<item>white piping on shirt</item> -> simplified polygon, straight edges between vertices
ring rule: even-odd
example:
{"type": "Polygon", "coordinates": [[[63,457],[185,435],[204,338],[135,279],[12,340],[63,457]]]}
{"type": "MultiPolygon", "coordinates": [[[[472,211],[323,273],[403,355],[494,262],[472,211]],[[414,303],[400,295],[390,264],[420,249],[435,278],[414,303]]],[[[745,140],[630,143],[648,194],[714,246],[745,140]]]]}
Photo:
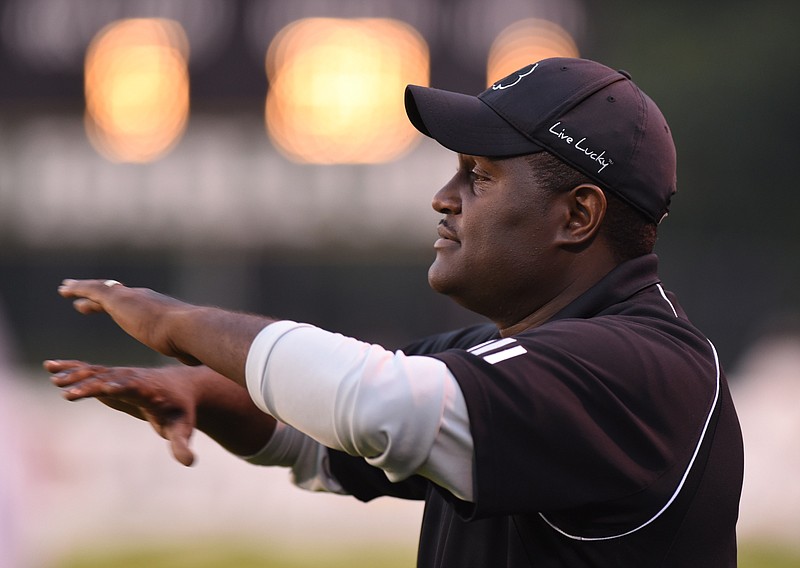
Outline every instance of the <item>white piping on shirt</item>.
{"type": "MultiPolygon", "coordinates": [[[[691,470],[705,438],[711,420],[717,406],[720,390],[720,377],[721,373],[718,355],[716,349],[711,341],[707,339],[713,353],[716,370],[716,388],[712,405],[704,424],[699,440],[686,469],[674,493],[662,508],[648,520],[635,528],[619,534],[600,537],[586,537],[567,533],[554,524],[541,513],[538,514],[549,526],[562,535],[573,540],[586,541],[599,541],[615,539],[627,536],[644,528],[659,518],[674,501],[680,493],[691,470]]],[[[662,287],[657,284],[660,293],[670,306],[677,317],[677,313],[673,305],[666,296],[662,287]]]]}
{"type": "Polygon", "coordinates": [[[657,287],[660,293],[663,298],[669,305],[675,317],[678,317],[678,315],[673,304],[672,303],[668,298],[663,288],[660,284],[656,284],[657,287]]]}

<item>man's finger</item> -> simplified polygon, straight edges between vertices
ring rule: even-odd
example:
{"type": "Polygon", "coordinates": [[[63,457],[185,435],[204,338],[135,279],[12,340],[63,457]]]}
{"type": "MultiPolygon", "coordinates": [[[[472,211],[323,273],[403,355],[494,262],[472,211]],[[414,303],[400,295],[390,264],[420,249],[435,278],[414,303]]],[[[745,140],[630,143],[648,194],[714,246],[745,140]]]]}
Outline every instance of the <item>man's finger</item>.
{"type": "Polygon", "coordinates": [[[63,390],[63,397],[69,401],[75,401],[88,398],[96,398],[101,392],[97,385],[97,381],[91,380],[86,380],[75,384],[70,385],[63,390]]]}
{"type": "Polygon", "coordinates": [[[77,360],[71,360],[49,359],[42,362],[45,370],[51,373],[55,373],[66,370],[71,369],[85,365],[87,363],[77,360]]]}
{"type": "Polygon", "coordinates": [[[73,304],[74,308],[79,312],[83,314],[99,313],[104,311],[101,302],[104,294],[107,293],[108,289],[121,284],[115,280],[86,280],[64,279],[58,289],[58,293],[63,297],[68,298],[76,298],[73,304]]]}
{"type": "Polygon", "coordinates": [[[166,426],[163,431],[163,435],[170,443],[173,455],[177,461],[186,466],[191,466],[194,461],[194,455],[189,446],[189,438],[193,429],[184,423],[180,422],[166,426]]]}
{"type": "Polygon", "coordinates": [[[71,279],[64,279],[58,289],[58,293],[64,297],[77,297],[86,296],[90,290],[89,288],[91,281],[71,279]]]}
{"type": "Polygon", "coordinates": [[[81,298],[74,301],[73,304],[74,308],[79,312],[85,315],[95,313],[101,313],[105,311],[102,306],[102,305],[95,301],[87,298],[81,298]]]}
{"type": "Polygon", "coordinates": [[[99,298],[111,288],[123,286],[121,282],[111,279],[100,280],[100,279],[83,280],[71,279],[63,279],[58,289],[58,293],[64,297],[76,297],[99,298]]]}
{"type": "Polygon", "coordinates": [[[63,390],[64,396],[67,400],[73,401],[86,398],[96,398],[102,396],[118,396],[118,392],[123,388],[117,383],[107,381],[100,377],[91,376],[77,382],[65,385],[63,390]]]}
{"type": "Polygon", "coordinates": [[[71,384],[76,383],[88,378],[100,376],[108,370],[104,367],[80,362],[59,362],[47,361],[45,367],[52,373],[51,380],[56,386],[63,387],[71,384]]]}
{"type": "Polygon", "coordinates": [[[60,388],[68,387],[80,383],[88,378],[92,377],[92,372],[87,370],[86,368],[77,368],[73,369],[69,369],[56,373],[51,376],[51,380],[54,385],[60,388]]]}

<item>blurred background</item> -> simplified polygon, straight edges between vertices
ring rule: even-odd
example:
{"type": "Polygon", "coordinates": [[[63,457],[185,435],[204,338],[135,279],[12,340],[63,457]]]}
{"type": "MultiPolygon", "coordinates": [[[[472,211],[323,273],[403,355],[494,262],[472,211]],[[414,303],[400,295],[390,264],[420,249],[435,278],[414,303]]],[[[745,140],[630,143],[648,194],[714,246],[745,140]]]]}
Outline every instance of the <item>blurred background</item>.
{"type": "Polygon", "coordinates": [[[1,568],[59,568],[83,566],[412,566],[419,521],[419,504],[383,501],[362,505],[345,498],[305,494],[289,485],[287,473],[243,464],[198,435],[194,443],[200,462],[190,470],[178,465],[147,427],[94,403],[65,403],[39,366],[44,358],[79,358],[107,364],[161,364],[163,360],[140,347],[102,317],[82,318],[55,291],[62,278],[115,278],[129,285],[146,286],[192,301],[305,321],[394,348],[411,339],[480,320],[427,289],[426,275],[437,219],[429,200],[455,169],[455,157],[411,129],[402,107],[403,88],[408,82],[473,93],[531,61],[554,55],[582,56],[625,69],[660,106],[671,125],[679,153],[679,189],[657,245],[663,280],[716,345],[730,378],[743,423],[748,463],[740,526],[743,566],[799,566],[800,498],[797,396],[800,392],[800,195],[792,168],[800,151],[800,51],[796,39],[800,2],[776,1],[494,0],[0,0],[0,563],[1,568]]]}

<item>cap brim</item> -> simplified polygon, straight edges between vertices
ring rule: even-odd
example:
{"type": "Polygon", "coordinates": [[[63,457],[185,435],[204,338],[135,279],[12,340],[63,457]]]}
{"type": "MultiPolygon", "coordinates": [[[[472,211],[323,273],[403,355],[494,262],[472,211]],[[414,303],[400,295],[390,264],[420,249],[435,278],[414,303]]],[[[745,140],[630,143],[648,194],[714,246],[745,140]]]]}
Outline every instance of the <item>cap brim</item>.
{"type": "Polygon", "coordinates": [[[525,136],[507,122],[486,104],[477,97],[443,90],[413,85],[408,85],[405,92],[405,107],[409,120],[420,132],[434,139],[445,147],[457,153],[480,156],[495,157],[505,157],[540,152],[543,148],[525,136]]]}

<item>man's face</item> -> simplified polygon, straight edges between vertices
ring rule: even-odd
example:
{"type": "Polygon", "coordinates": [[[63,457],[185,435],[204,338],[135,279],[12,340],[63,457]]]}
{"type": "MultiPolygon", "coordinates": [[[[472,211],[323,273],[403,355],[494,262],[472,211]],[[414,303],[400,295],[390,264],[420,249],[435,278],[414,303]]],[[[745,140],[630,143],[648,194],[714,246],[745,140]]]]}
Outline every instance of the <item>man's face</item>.
{"type": "Polygon", "coordinates": [[[515,323],[515,318],[527,317],[558,293],[558,271],[553,240],[564,217],[562,210],[555,205],[559,198],[540,186],[528,159],[524,157],[497,159],[460,155],[457,173],[434,197],[432,204],[434,209],[444,215],[439,226],[439,238],[434,245],[436,257],[429,270],[429,283],[434,290],[450,296],[462,305],[499,323],[515,323]]]}

